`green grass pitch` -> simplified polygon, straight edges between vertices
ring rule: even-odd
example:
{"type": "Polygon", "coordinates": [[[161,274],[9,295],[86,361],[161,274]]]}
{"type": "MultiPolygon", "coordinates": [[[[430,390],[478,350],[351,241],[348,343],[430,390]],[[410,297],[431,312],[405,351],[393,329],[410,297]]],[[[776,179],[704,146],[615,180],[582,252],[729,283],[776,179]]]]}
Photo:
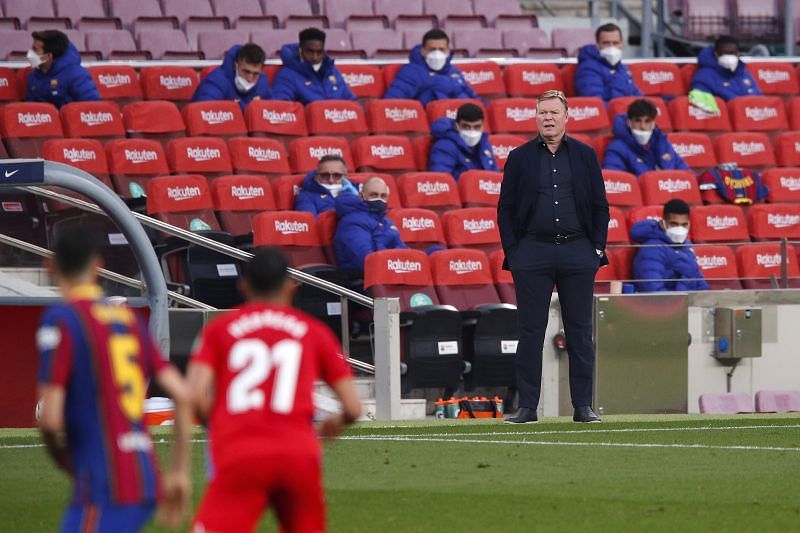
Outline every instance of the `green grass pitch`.
{"type": "MultiPolygon", "coordinates": [[[[685,415],[641,416],[606,416],[602,424],[579,425],[565,419],[546,419],[536,425],[509,426],[493,421],[430,421],[393,424],[365,423],[352,428],[339,440],[325,446],[325,474],[330,532],[366,531],[455,531],[460,532],[583,531],[712,532],[723,531],[800,531],[800,414],[717,417],[685,415]]],[[[35,532],[56,530],[68,495],[68,480],[51,465],[33,430],[0,430],[0,531],[35,532]]],[[[198,501],[203,485],[203,444],[195,443],[193,449],[194,500],[198,501]]],[[[274,519],[267,515],[258,531],[275,531],[274,519]]],[[[158,444],[159,455],[166,458],[167,446],[158,444]]],[[[155,438],[160,441],[166,433],[159,428],[155,438]]],[[[148,531],[161,531],[153,525],[148,531]]]]}

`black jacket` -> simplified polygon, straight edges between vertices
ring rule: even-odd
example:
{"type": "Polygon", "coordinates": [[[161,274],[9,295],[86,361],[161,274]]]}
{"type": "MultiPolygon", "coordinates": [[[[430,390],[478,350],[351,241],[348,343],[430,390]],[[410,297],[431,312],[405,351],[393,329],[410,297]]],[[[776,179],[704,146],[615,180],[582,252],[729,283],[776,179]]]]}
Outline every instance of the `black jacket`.
{"type": "MultiPolygon", "coordinates": [[[[525,236],[527,224],[538,192],[539,177],[536,173],[540,166],[539,158],[543,152],[538,144],[541,140],[537,137],[513,150],[507,158],[498,206],[498,223],[503,248],[507,258],[521,238],[525,236]]],[[[570,137],[566,137],[577,213],[581,226],[595,247],[602,250],[606,248],[609,218],[609,211],[601,169],[593,148],[570,137]]],[[[605,255],[601,261],[601,266],[609,263],[605,255]]],[[[502,268],[509,270],[508,263],[506,258],[502,268]]]]}

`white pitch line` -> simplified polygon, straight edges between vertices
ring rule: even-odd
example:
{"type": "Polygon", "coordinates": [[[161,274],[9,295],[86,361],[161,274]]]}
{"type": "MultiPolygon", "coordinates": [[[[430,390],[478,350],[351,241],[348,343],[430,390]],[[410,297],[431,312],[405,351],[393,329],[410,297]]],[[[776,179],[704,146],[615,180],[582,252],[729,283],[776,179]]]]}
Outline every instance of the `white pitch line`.
{"type": "Polygon", "coordinates": [[[667,432],[688,431],[731,430],[754,429],[767,429],[788,428],[793,429],[800,428],[800,423],[791,425],[766,425],[744,426],[715,426],[693,427],[651,428],[590,429],[576,430],[519,431],[472,432],[462,433],[427,433],[405,434],[382,434],[378,433],[366,435],[354,435],[339,438],[351,440],[357,440],[362,437],[418,437],[451,437],[492,436],[533,435],[568,435],[572,434],[625,433],[667,432]]]}
{"type": "MultiPolygon", "coordinates": [[[[40,444],[32,444],[10,445],[0,445],[0,449],[18,449],[39,448],[43,448],[45,444],[38,443],[40,444]]],[[[171,442],[170,440],[159,439],[161,440],[153,440],[153,444],[167,444],[171,442]]],[[[204,443],[208,441],[205,439],[194,439],[189,441],[192,443],[204,443]]]]}
{"type": "Polygon", "coordinates": [[[355,439],[340,436],[340,440],[358,440],[382,442],[431,442],[481,444],[533,445],[540,446],[569,446],[637,448],[666,448],[689,449],[704,449],[750,451],[800,452],[800,447],[795,448],[787,447],[768,447],[733,445],[729,446],[717,445],[689,444],[628,443],[598,442],[576,442],[513,440],[452,439],[434,438],[379,437],[355,439]]]}

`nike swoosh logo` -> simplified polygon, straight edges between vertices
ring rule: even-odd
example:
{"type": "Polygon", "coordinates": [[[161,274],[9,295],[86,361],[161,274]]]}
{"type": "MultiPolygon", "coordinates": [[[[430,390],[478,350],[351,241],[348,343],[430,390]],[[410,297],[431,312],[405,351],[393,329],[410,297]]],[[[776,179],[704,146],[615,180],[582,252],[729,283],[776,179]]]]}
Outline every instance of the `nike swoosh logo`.
{"type": "Polygon", "coordinates": [[[19,172],[19,169],[12,171],[11,172],[7,171],[4,172],[5,176],[5,178],[8,178],[19,172]]]}

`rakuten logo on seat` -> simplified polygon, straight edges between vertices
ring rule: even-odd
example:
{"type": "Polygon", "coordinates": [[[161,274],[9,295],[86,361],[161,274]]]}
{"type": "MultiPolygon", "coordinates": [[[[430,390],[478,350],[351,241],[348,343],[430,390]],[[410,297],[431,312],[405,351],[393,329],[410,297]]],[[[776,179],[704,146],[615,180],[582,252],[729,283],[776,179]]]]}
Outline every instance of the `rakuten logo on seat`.
{"type": "Polygon", "coordinates": [[[692,156],[702,155],[706,154],[706,150],[705,146],[701,144],[687,143],[673,143],[673,147],[678,155],[680,155],[682,158],[692,156]]]}
{"type": "Polygon", "coordinates": [[[221,151],[215,148],[201,147],[187,147],[187,157],[197,162],[203,162],[221,158],[221,151]]]}
{"type": "Polygon", "coordinates": [[[412,120],[416,120],[418,117],[418,113],[416,109],[392,108],[384,108],[385,119],[396,122],[400,122],[412,120]]]}
{"type": "Polygon", "coordinates": [[[433,219],[422,217],[402,217],[402,228],[413,232],[426,230],[435,229],[436,225],[435,221],[433,219]]]}
{"type": "Polygon", "coordinates": [[[422,263],[415,261],[395,259],[397,260],[387,259],[387,269],[398,274],[402,274],[422,271],[422,263]]]}
{"type": "Polygon", "coordinates": [[[460,275],[462,274],[466,274],[483,270],[483,266],[482,262],[478,261],[468,260],[451,260],[449,263],[449,271],[460,275]]]}
{"type": "Polygon", "coordinates": [[[697,256],[697,262],[698,266],[703,270],[713,269],[727,267],[728,263],[727,258],[723,256],[697,256]]]}
{"type": "Polygon", "coordinates": [[[687,180],[673,179],[667,179],[663,180],[658,180],[658,189],[661,191],[665,191],[671,193],[673,193],[691,190],[692,186],[691,182],[687,180]]]}
{"type": "Polygon", "coordinates": [[[758,69],[757,74],[758,79],[768,84],[773,84],[788,81],[790,80],[790,76],[789,72],[780,70],[776,70],[758,69]]]}
{"type": "Polygon", "coordinates": [[[194,84],[192,78],[187,77],[183,76],[163,76],[163,75],[159,77],[159,81],[161,86],[168,90],[176,90],[190,87],[194,84]]]}
{"type": "Polygon", "coordinates": [[[538,85],[555,82],[555,74],[551,72],[531,71],[522,71],[522,80],[532,85],[538,85]]]}
{"type": "Polygon", "coordinates": [[[100,84],[107,88],[115,88],[130,85],[132,81],[130,76],[126,74],[99,74],[98,79],[100,84]]]}
{"type": "Polygon", "coordinates": [[[501,190],[501,182],[497,181],[478,179],[478,189],[481,191],[491,195],[499,195],[501,190]]]}
{"type": "Polygon", "coordinates": [[[404,156],[405,154],[404,148],[402,146],[386,145],[374,145],[370,147],[370,152],[373,157],[377,157],[381,159],[387,159],[404,156]]]}
{"type": "Polygon", "coordinates": [[[227,122],[231,122],[234,120],[234,116],[233,112],[217,110],[218,111],[210,110],[201,110],[201,119],[205,122],[210,125],[215,125],[222,124],[227,122]]]}
{"type": "Polygon", "coordinates": [[[78,162],[93,161],[97,159],[96,151],[92,150],[69,148],[63,148],[63,155],[64,159],[73,163],[78,162]]]}
{"type": "Polygon", "coordinates": [[[201,197],[201,191],[199,187],[195,186],[185,186],[183,187],[168,187],[167,192],[168,198],[177,201],[181,201],[193,198],[201,197]]]}
{"type": "Polygon", "coordinates": [[[10,86],[10,84],[8,78],[2,77],[4,78],[0,78],[0,88],[5,88],[10,86]]]}
{"type": "Polygon", "coordinates": [[[731,228],[739,226],[739,221],[736,217],[728,216],[707,216],[706,221],[706,226],[716,231],[722,230],[726,230],[731,228]]]}
{"type": "Polygon", "coordinates": [[[756,261],[757,265],[762,266],[767,268],[771,268],[780,267],[782,260],[780,254],[776,253],[777,254],[756,254],[756,261]]]}
{"type": "Polygon", "coordinates": [[[626,182],[612,181],[605,181],[605,189],[607,194],[623,194],[632,192],[632,185],[626,182]]]}
{"type": "Polygon", "coordinates": [[[356,73],[341,73],[347,85],[351,87],[361,87],[375,84],[375,78],[372,74],[356,73]]]}
{"type": "Polygon", "coordinates": [[[309,147],[309,156],[316,159],[320,159],[327,155],[337,155],[341,157],[344,157],[343,151],[339,148],[318,146],[319,147],[309,147]]]}
{"type": "Polygon", "coordinates": [[[774,108],[768,107],[745,107],[745,115],[747,118],[757,122],[774,118],[778,117],[778,110],[774,108]]]}
{"type": "Polygon", "coordinates": [[[280,152],[276,150],[265,148],[249,146],[248,149],[248,156],[253,159],[259,162],[272,161],[280,160],[281,156],[280,152]]]}
{"type": "Polygon", "coordinates": [[[440,182],[431,182],[428,181],[424,182],[417,182],[417,192],[423,194],[427,196],[432,196],[450,192],[450,188],[448,183],[440,182]]]}
{"type": "Polygon", "coordinates": [[[113,115],[109,112],[80,112],[80,122],[89,126],[96,126],[113,122],[113,115]]]}
{"type": "Polygon", "coordinates": [[[608,229],[617,229],[620,227],[620,223],[618,219],[612,217],[609,221],[608,225],[608,229]]]}
{"type": "Polygon", "coordinates": [[[278,111],[264,109],[262,112],[262,119],[272,124],[280,124],[293,123],[297,122],[297,117],[295,113],[289,112],[276,112],[278,111]]]}
{"type": "Polygon", "coordinates": [[[739,154],[743,156],[747,156],[766,152],[766,148],[764,143],[760,142],[754,142],[736,142],[732,143],[732,148],[733,152],[739,154]]]}
{"type": "Polygon", "coordinates": [[[473,234],[487,232],[495,229],[496,225],[495,221],[490,219],[464,219],[463,222],[463,229],[468,232],[473,234]]]}
{"type": "Polygon", "coordinates": [[[286,235],[305,233],[309,233],[309,224],[296,221],[284,220],[280,221],[275,219],[275,230],[280,233],[286,235]]]}
{"type": "Polygon", "coordinates": [[[568,112],[569,118],[575,121],[581,121],[590,119],[595,118],[600,116],[600,110],[598,107],[584,106],[582,107],[570,108],[568,112]]]}
{"type": "Polygon", "coordinates": [[[778,214],[769,213],[767,216],[767,223],[772,226],[776,228],[785,228],[790,227],[796,225],[800,222],[800,215],[778,214]]]}
{"type": "Polygon", "coordinates": [[[642,79],[649,84],[656,85],[668,82],[674,81],[674,76],[673,72],[669,71],[642,71],[642,79]]]}
{"type": "Polygon", "coordinates": [[[496,79],[495,77],[495,73],[491,71],[467,71],[463,73],[463,77],[469,84],[473,85],[477,85],[485,83],[492,82],[496,79]]]}
{"type": "Polygon", "coordinates": [[[49,124],[53,122],[53,119],[51,115],[47,113],[36,112],[36,113],[27,112],[25,113],[18,113],[17,120],[18,118],[18,123],[27,127],[36,127],[45,124],[49,124]]]}
{"type": "Polygon", "coordinates": [[[248,200],[264,196],[265,194],[263,187],[249,186],[243,186],[231,185],[231,196],[239,200],[248,200]]]}
{"type": "Polygon", "coordinates": [[[126,149],[124,152],[125,159],[130,162],[134,164],[139,164],[152,161],[158,161],[158,154],[156,151],[148,150],[130,150],[126,149]]]}
{"type": "Polygon", "coordinates": [[[536,117],[536,108],[528,108],[510,107],[506,109],[506,118],[515,122],[518,122],[534,120],[536,117]]]}
{"type": "Polygon", "coordinates": [[[353,110],[349,109],[324,109],[324,119],[336,124],[341,123],[357,120],[358,116],[357,112],[353,110]]]}
{"type": "Polygon", "coordinates": [[[786,177],[780,176],[779,180],[781,187],[794,192],[800,190],[800,178],[796,177],[786,177]]]}
{"type": "Polygon", "coordinates": [[[497,159],[503,160],[507,159],[510,153],[517,146],[494,144],[496,145],[492,145],[493,156],[497,159]]]}

